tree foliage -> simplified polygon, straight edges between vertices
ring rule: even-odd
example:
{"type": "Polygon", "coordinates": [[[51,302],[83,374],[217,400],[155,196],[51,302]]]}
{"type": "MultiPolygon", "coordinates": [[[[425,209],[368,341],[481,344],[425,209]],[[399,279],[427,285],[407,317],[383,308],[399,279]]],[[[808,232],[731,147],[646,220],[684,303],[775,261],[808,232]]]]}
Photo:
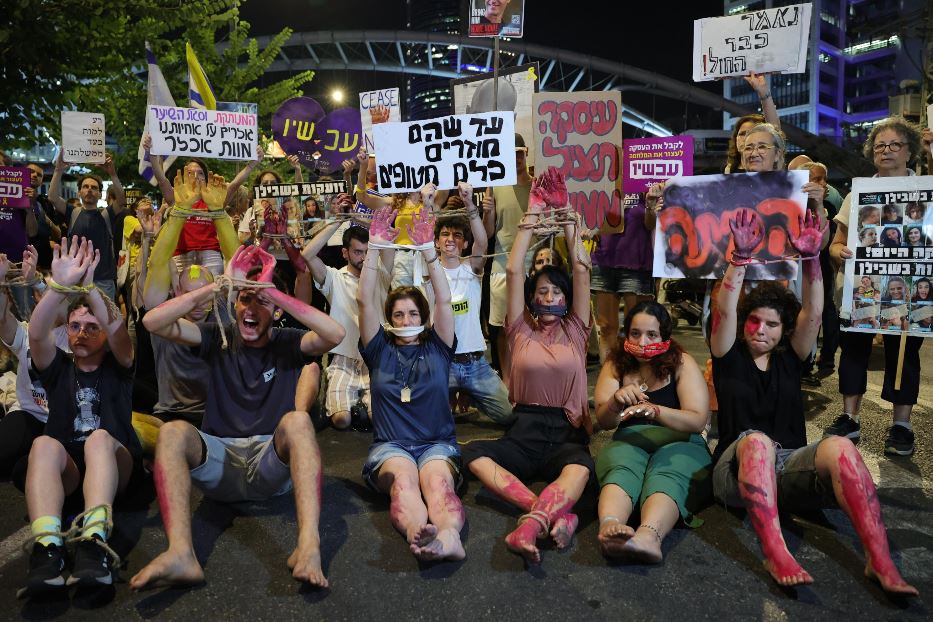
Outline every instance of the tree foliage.
{"type": "MultiPolygon", "coordinates": [[[[189,41],[212,84],[217,100],[258,103],[260,128],[269,128],[272,113],[285,100],[302,94],[301,87],[312,79],[314,72],[303,72],[267,85],[262,76],[292,32],[287,28],[278,33],[263,50],[249,35],[249,23],[238,19],[240,0],[100,0],[6,0],[10,7],[0,24],[0,139],[2,148],[27,147],[60,140],[60,111],[66,108],[105,114],[108,140],[115,142],[118,166],[124,182],[136,180],[136,152],[145,119],[147,77],[143,42],[149,41],[178,105],[188,106],[185,41],[189,41]]],[[[235,165],[214,162],[220,172],[231,173],[235,165]]]]}

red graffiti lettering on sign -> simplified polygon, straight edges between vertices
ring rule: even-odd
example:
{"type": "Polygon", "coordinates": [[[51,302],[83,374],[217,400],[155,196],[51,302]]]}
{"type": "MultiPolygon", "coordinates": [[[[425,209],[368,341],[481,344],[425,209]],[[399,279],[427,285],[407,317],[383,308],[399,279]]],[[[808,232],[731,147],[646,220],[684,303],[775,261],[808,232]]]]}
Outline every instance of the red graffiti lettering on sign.
{"type": "Polygon", "coordinates": [[[582,181],[599,181],[607,179],[613,181],[617,180],[619,172],[618,150],[616,146],[608,142],[594,144],[585,149],[580,145],[555,146],[552,136],[544,137],[542,145],[542,156],[547,157],[559,156],[563,158],[563,164],[558,167],[567,179],[582,181]]]}
{"type": "MultiPolygon", "coordinates": [[[[737,216],[739,209],[725,210],[718,213],[707,211],[694,216],[687,208],[671,205],[659,212],[659,224],[667,242],[666,261],[683,272],[685,276],[703,276],[715,271],[722,272],[733,248],[729,221],[737,216]]],[[[760,259],[779,259],[787,254],[789,235],[798,235],[800,206],[792,200],[780,198],[771,198],[760,202],[754,209],[758,213],[765,231],[764,240],[753,250],[753,255],[760,259]]]]}
{"type": "Polygon", "coordinates": [[[622,200],[622,193],[618,190],[614,190],[611,195],[604,191],[595,190],[588,193],[584,192],[570,192],[570,204],[576,212],[580,214],[586,227],[591,229],[603,226],[614,228],[619,227],[623,221],[622,200]]]}
{"type": "Polygon", "coordinates": [[[549,131],[557,136],[558,143],[565,143],[569,133],[584,135],[593,134],[599,136],[607,135],[616,126],[619,111],[615,101],[586,101],[573,102],[569,101],[558,102],[554,101],[543,101],[538,104],[537,116],[542,119],[539,123],[539,133],[544,134],[549,131]],[[542,120],[550,114],[550,121],[542,120]]]}

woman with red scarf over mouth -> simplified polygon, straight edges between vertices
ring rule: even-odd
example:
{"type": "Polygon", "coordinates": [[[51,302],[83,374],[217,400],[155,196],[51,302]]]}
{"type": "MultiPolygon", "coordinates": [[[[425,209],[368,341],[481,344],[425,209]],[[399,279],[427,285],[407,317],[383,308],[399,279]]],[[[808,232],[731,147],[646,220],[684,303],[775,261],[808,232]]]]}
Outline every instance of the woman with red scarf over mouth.
{"type": "Polygon", "coordinates": [[[617,428],[610,443],[599,454],[595,468],[601,487],[599,503],[599,547],[605,556],[658,564],[662,559],[661,542],[681,517],[690,528],[703,523],[693,515],[711,498],[710,466],[711,456],[701,435],[707,419],[708,397],[703,376],[695,360],[671,337],[672,321],[665,307],[654,301],[644,301],[634,306],[626,316],[620,341],[612,350],[601,371],[595,390],[597,417],[602,429],[617,428]],[[636,530],[626,524],[636,505],[640,506],[641,521],[636,530]]]}

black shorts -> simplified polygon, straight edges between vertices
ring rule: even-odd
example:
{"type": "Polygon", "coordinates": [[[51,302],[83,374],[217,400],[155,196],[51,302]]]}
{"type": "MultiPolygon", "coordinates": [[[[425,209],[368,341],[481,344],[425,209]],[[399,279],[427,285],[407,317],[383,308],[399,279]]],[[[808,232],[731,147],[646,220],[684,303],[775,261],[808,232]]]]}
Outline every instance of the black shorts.
{"type": "Polygon", "coordinates": [[[524,482],[539,480],[550,482],[557,479],[565,466],[574,464],[586,467],[589,471],[592,479],[596,464],[589,451],[589,437],[584,429],[571,426],[562,408],[516,405],[514,409],[517,420],[502,438],[492,441],[479,441],[466,444],[461,450],[465,465],[479,458],[488,457],[524,482]]]}

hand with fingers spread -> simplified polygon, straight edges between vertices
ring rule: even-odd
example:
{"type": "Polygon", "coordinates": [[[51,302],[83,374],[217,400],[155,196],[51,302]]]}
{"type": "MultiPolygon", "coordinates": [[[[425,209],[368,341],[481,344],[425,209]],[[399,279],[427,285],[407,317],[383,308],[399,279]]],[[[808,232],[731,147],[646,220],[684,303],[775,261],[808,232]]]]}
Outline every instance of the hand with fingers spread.
{"type": "Polygon", "coordinates": [[[201,198],[207,205],[209,211],[214,212],[223,211],[228,189],[228,185],[223,176],[212,174],[201,190],[201,198]]]}
{"type": "Polygon", "coordinates": [[[261,270],[258,275],[253,278],[254,281],[267,283],[271,283],[276,265],[276,260],[274,256],[260,248],[257,248],[253,260],[253,265],[261,265],[261,270]]]}
{"type": "Polygon", "coordinates": [[[271,282],[276,263],[275,257],[256,246],[241,246],[232,257],[225,270],[225,275],[234,280],[247,280],[251,270],[257,266],[261,267],[260,273],[248,280],[260,282],[271,282]]]}
{"type": "Polygon", "coordinates": [[[743,76],[745,81],[756,93],[761,98],[766,98],[770,92],[767,79],[765,75],[752,72],[747,76],[743,76]]]}
{"type": "Polygon", "coordinates": [[[802,257],[812,257],[819,254],[822,243],[822,239],[828,225],[828,223],[822,220],[818,214],[806,209],[806,217],[798,216],[799,230],[799,234],[795,237],[791,235],[791,244],[798,251],[802,257]]]}
{"type": "MultiPolygon", "coordinates": [[[[22,261],[22,278],[25,283],[29,283],[33,282],[37,274],[37,268],[38,254],[36,248],[30,244],[24,249],[22,261]]],[[[0,282],[4,279],[0,274],[0,282]]]]}
{"type": "Polygon", "coordinates": [[[161,227],[161,219],[160,214],[155,212],[151,210],[138,210],[137,217],[144,234],[149,237],[153,237],[157,235],[161,227]]]}
{"type": "Polygon", "coordinates": [[[406,225],[406,230],[409,236],[416,246],[434,242],[435,218],[426,205],[412,216],[412,225],[406,225]]]}
{"type": "Polygon", "coordinates": [[[93,257],[87,253],[88,245],[86,238],[74,236],[69,242],[68,237],[63,237],[60,245],[56,245],[53,249],[53,259],[51,265],[52,279],[58,284],[64,287],[71,287],[79,284],[84,277],[88,267],[92,262],[93,257]]]}
{"type": "Polygon", "coordinates": [[[97,267],[100,261],[100,249],[94,249],[93,243],[88,239],[86,251],[85,252],[90,263],[87,266],[81,282],[81,286],[88,287],[94,283],[94,275],[97,267]]]}
{"type": "Polygon", "coordinates": [[[758,217],[756,213],[747,209],[742,209],[736,218],[730,220],[730,227],[733,236],[734,252],[732,256],[744,259],[750,258],[754,253],[756,247],[761,243],[764,234],[758,217]]]}
{"type": "Polygon", "coordinates": [[[569,197],[564,174],[556,167],[550,166],[544,173],[537,178],[538,182],[537,189],[547,206],[553,209],[558,209],[566,207],[569,202],[569,197]]]}
{"type": "Polygon", "coordinates": [[[194,204],[202,198],[203,184],[197,177],[191,173],[186,171],[184,178],[181,169],[176,174],[174,181],[174,187],[175,203],[177,207],[188,210],[193,209],[194,204]]]}
{"type": "Polygon", "coordinates": [[[393,210],[389,208],[383,208],[375,212],[370,227],[370,238],[371,242],[382,243],[391,243],[396,239],[399,234],[399,229],[391,227],[397,215],[397,210],[393,210]]]}
{"type": "Polygon", "coordinates": [[[372,125],[388,122],[390,115],[390,109],[382,104],[379,104],[369,109],[372,125]]]}
{"type": "Polygon", "coordinates": [[[350,175],[357,167],[357,162],[352,159],[342,160],[341,165],[345,176],[346,175],[350,175]]]}

